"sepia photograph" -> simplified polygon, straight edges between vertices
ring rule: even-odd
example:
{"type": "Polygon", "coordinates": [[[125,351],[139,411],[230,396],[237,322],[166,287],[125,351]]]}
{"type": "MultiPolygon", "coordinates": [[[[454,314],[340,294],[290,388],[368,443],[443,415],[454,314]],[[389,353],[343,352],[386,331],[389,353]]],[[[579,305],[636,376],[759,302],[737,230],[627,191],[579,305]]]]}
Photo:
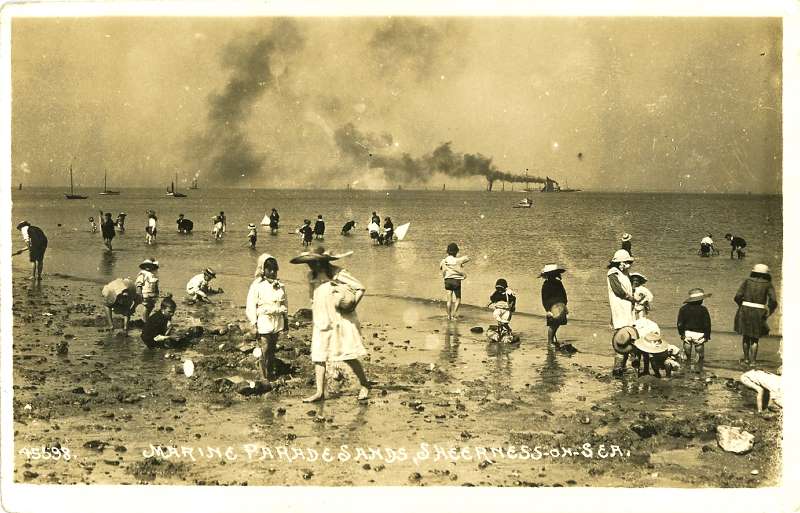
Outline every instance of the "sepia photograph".
{"type": "MultiPolygon", "coordinates": [[[[350,504],[325,509],[359,511],[435,489],[440,511],[456,510],[449,499],[481,492],[514,498],[521,509],[564,507],[538,499],[608,492],[618,511],[640,510],[639,493],[661,490],[719,492],[713,511],[747,490],[768,510],[785,488],[784,323],[793,315],[785,284],[784,231],[786,66],[787,21],[779,8],[762,15],[691,15],[501,12],[296,11],[186,4],[167,12],[143,4],[6,4],[2,12],[3,140],[2,372],[3,506],[10,511],[79,510],[87,505],[47,502],[46,494],[101,494],[107,498],[192,493],[224,502],[238,492],[268,500],[253,510],[320,510],[314,494],[356,492],[350,504]]],[[[679,510],[667,501],[652,511],[679,510]]]]}

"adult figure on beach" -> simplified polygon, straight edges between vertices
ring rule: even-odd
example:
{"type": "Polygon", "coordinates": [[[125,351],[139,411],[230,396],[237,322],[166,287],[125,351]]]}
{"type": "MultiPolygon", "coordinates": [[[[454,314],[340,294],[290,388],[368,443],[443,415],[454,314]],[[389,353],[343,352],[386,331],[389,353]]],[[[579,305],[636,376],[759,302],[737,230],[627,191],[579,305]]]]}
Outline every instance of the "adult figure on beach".
{"type": "Polygon", "coordinates": [[[112,331],[114,327],[113,320],[113,314],[115,313],[123,316],[123,332],[127,336],[129,328],[130,319],[139,303],[139,298],[135,283],[126,277],[125,279],[116,279],[104,286],[101,293],[104,299],[109,326],[112,331]]]}
{"type": "Polygon", "coordinates": [[[734,321],[734,330],[742,336],[743,363],[748,366],[756,364],[759,338],[769,333],[768,317],[773,314],[778,305],[776,293],[771,280],[771,276],[768,266],[764,264],[756,264],[752,269],[749,277],[743,281],[734,297],[734,301],[739,305],[734,321]]]}
{"type": "Polygon", "coordinates": [[[223,233],[226,232],[227,226],[227,222],[226,217],[224,211],[220,211],[219,216],[220,220],[222,224],[222,230],[221,230],[223,233]]]}
{"type": "Polygon", "coordinates": [[[747,244],[745,240],[741,237],[735,236],[730,233],[726,233],[725,238],[730,242],[731,248],[730,258],[733,259],[735,254],[737,259],[741,259],[745,258],[746,254],[745,248],[747,244]]]}
{"type": "Polygon", "coordinates": [[[548,345],[558,346],[558,342],[556,334],[559,327],[567,323],[567,295],[560,276],[565,272],[565,269],[555,264],[548,264],[543,267],[539,277],[545,279],[542,285],[541,294],[542,304],[546,313],[547,337],[548,345]]]}
{"type": "Polygon", "coordinates": [[[702,257],[709,257],[713,255],[718,255],[719,253],[714,244],[711,232],[706,235],[706,236],[701,239],[700,244],[700,248],[698,254],[702,257]]]}
{"type": "MultiPolygon", "coordinates": [[[[32,273],[31,280],[36,280],[41,281],[41,277],[43,268],[43,262],[48,243],[48,239],[40,228],[32,225],[27,221],[22,221],[15,227],[20,231],[27,248],[29,255],[29,259],[32,264],[32,273]]],[[[15,253],[18,254],[26,250],[22,250],[15,253]]]]}
{"type": "Polygon", "coordinates": [[[633,341],[638,338],[636,331],[632,328],[635,319],[634,312],[635,299],[631,282],[627,273],[635,260],[624,248],[615,252],[608,265],[607,280],[607,287],[613,332],[612,339],[612,345],[615,351],[613,374],[619,376],[624,372],[628,355],[634,351],[633,341]]]}
{"type": "Polygon", "coordinates": [[[303,402],[315,402],[325,398],[326,362],[345,361],[358,378],[361,387],[358,394],[358,401],[366,400],[369,394],[369,384],[359,358],[367,354],[363,344],[359,323],[356,313],[356,307],[365,294],[365,287],[346,270],[331,264],[331,262],[349,256],[352,252],[337,255],[327,252],[321,246],[309,251],[303,252],[289,261],[293,264],[307,264],[310,269],[308,277],[312,303],[313,325],[311,347],[311,358],[315,368],[316,390],[314,394],[303,399],[303,402]]]}
{"type": "Polygon", "coordinates": [[[146,244],[150,245],[155,243],[156,239],[157,231],[157,217],[154,210],[147,211],[148,219],[145,231],[146,231],[146,244]]]}
{"type": "Polygon", "coordinates": [[[115,223],[110,212],[104,214],[101,209],[100,213],[101,225],[101,231],[104,243],[108,250],[111,251],[112,249],[112,242],[116,234],[115,229],[115,223]]]}
{"type": "Polygon", "coordinates": [[[274,208],[272,208],[269,218],[269,226],[272,235],[277,235],[278,231],[280,217],[278,211],[274,208]]]}
{"type": "Polygon", "coordinates": [[[279,268],[277,260],[270,254],[264,253],[258,257],[255,275],[255,279],[250,286],[246,302],[246,315],[251,324],[256,328],[258,339],[261,343],[261,355],[259,362],[262,377],[268,381],[274,380],[277,376],[275,355],[279,334],[288,331],[288,301],[285,287],[277,278],[279,268]]]}
{"type": "Polygon", "coordinates": [[[623,233],[621,237],[621,249],[622,249],[628,252],[628,254],[632,256],[632,236],[628,233],[623,233]]]}

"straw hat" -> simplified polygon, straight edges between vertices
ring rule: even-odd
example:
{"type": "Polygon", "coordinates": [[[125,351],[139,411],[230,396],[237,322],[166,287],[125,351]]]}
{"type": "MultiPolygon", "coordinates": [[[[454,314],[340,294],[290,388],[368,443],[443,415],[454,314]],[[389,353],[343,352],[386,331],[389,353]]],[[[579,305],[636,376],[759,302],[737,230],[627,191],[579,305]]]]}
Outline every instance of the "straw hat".
{"type": "Polygon", "coordinates": [[[27,221],[21,221],[16,227],[16,229],[20,230],[24,227],[26,226],[30,226],[30,223],[27,221]]]}
{"type": "Polygon", "coordinates": [[[624,262],[633,262],[634,260],[632,256],[627,251],[623,249],[618,249],[614,254],[611,260],[611,262],[619,263],[624,262]]]}
{"type": "Polygon", "coordinates": [[[553,273],[563,273],[566,269],[555,264],[546,264],[543,268],[540,274],[540,278],[546,274],[553,273]]]}
{"type": "Polygon", "coordinates": [[[634,341],[634,346],[640,350],[649,353],[662,353],[668,349],[668,345],[662,341],[662,337],[659,326],[654,322],[648,319],[639,319],[633,323],[640,337],[634,341]]]}
{"type": "Polygon", "coordinates": [[[256,228],[256,225],[252,223],[249,223],[248,226],[249,230],[250,229],[256,228]]]}
{"type": "Polygon", "coordinates": [[[629,274],[629,278],[631,279],[635,277],[638,277],[643,283],[648,281],[648,279],[643,274],[636,272],[634,272],[629,274]]]}
{"type": "Polygon", "coordinates": [[[623,233],[621,237],[621,241],[628,241],[632,240],[632,236],[628,233],[623,233]]]}
{"type": "Polygon", "coordinates": [[[751,273],[752,272],[764,274],[769,274],[770,272],[769,268],[767,265],[763,264],[756,264],[752,269],[751,273]]]}
{"type": "Polygon", "coordinates": [[[213,278],[217,276],[215,272],[211,267],[207,268],[203,271],[204,273],[205,274],[213,278]]]}
{"type": "Polygon", "coordinates": [[[141,263],[139,264],[139,268],[145,270],[151,270],[149,271],[155,270],[159,268],[159,264],[157,260],[151,259],[146,259],[141,263]]]}
{"type": "Polygon", "coordinates": [[[701,301],[706,298],[712,296],[711,292],[706,294],[702,288],[694,288],[689,291],[688,296],[683,302],[686,303],[701,301]]]}
{"type": "Polygon", "coordinates": [[[267,253],[263,253],[258,257],[255,271],[254,276],[257,277],[261,277],[263,272],[264,265],[268,259],[272,259],[278,261],[272,255],[267,253]]]}
{"type": "Polygon", "coordinates": [[[313,262],[324,262],[336,260],[349,256],[354,252],[351,251],[340,254],[334,254],[327,251],[321,246],[313,249],[313,250],[300,253],[299,255],[291,259],[289,263],[296,264],[305,264],[313,262]]]}

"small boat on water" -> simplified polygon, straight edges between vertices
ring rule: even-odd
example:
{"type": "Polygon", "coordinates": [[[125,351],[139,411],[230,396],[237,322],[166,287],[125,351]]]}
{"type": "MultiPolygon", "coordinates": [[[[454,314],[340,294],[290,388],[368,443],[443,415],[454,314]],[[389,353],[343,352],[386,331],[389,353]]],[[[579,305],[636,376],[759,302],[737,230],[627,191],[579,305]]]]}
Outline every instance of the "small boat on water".
{"type": "Polygon", "coordinates": [[[177,193],[176,187],[177,179],[177,175],[176,173],[175,180],[176,181],[171,182],[171,185],[166,194],[168,197],[179,198],[185,198],[186,196],[185,194],[178,192],[177,193]]]}
{"type": "Polygon", "coordinates": [[[522,200],[520,200],[517,204],[512,207],[514,208],[531,208],[533,205],[533,201],[529,198],[527,197],[522,200]]]}
{"type": "Polygon", "coordinates": [[[105,170],[104,175],[104,186],[103,191],[98,194],[101,195],[118,195],[121,193],[118,191],[108,190],[107,187],[107,170],[105,170]]]}
{"type": "Polygon", "coordinates": [[[71,164],[69,169],[70,175],[70,193],[68,194],[65,193],[65,198],[70,200],[75,199],[87,199],[87,196],[85,196],[74,194],[73,175],[72,169],[72,165],[71,164]]]}

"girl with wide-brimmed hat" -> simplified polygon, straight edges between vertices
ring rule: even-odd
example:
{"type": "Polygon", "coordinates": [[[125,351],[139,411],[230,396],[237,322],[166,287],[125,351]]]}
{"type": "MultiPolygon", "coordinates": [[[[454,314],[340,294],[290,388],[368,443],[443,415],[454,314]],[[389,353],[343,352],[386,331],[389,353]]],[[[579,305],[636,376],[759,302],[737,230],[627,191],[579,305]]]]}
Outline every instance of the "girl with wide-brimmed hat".
{"type": "Polygon", "coordinates": [[[778,305],[776,293],[771,281],[771,276],[768,266],[764,264],[756,264],[752,269],[750,275],[740,286],[733,300],[739,305],[734,321],[734,330],[742,336],[742,347],[745,365],[755,365],[757,356],[759,338],[769,332],[767,321],[768,317],[774,312],[778,305]]]}
{"type": "Polygon", "coordinates": [[[311,349],[311,359],[315,366],[316,390],[314,394],[305,398],[302,402],[315,402],[325,398],[326,362],[346,362],[356,375],[361,386],[358,396],[358,400],[366,400],[369,394],[369,383],[359,359],[367,354],[363,344],[358,318],[355,309],[365,293],[365,287],[347,271],[330,263],[353,253],[335,254],[325,251],[321,246],[310,251],[306,251],[291,259],[292,264],[307,264],[310,269],[308,277],[312,304],[313,323],[311,349]]]}
{"type": "Polygon", "coordinates": [[[561,325],[567,324],[567,295],[560,276],[565,272],[565,269],[555,264],[547,264],[543,268],[539,276],[544,279],[541,291],[542,304],[546,312],[546,322],[548,330],[547,335],[548,344],[558,346],[558,342],[556,332],[561,325]]]}
{"type": "Polygon", "coordinates": [[[259,256],[256,267],[255,278],[249,289],[246,304],[246,315],[251,324],[256,328],[259,341],[263,344],[259,361],[262,376],[268,381],[274,380],[277,376],[275,354],[277,343],[280,333],[288,331],[288,300],[285,287],[278,279],[278,262],[272,255],[265,253],[259,256]]]}

